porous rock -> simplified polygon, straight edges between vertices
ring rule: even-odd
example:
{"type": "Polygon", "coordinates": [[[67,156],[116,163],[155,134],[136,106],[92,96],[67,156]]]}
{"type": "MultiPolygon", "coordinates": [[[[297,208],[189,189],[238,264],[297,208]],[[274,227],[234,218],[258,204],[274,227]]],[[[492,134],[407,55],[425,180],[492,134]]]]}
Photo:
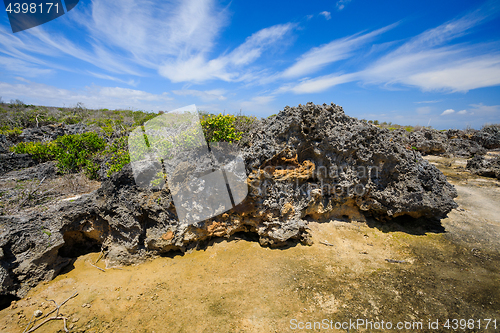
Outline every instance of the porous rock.
{"type": "Polygon", "coordinates": [[[36,162],[33,160],[31,156],[27,154],[22,154],[9,153],[5,154],[0,154],[0,176],[11,171],[30,167],[35,165],[36,162]]]}
{"type": "Polygon", "coordinates": [[[60,136],[74,134],[80,134],[84,133],[89,130],[86,125],[82,123],[75,124],[53,124],[39,127],[27,128],[23,130],[19,136],[19,140],[24,142],[41,141],[51,141],[55,139],[60,136]]]}
{"type": "MultiPolygon", "coordinates": [[[[371,218],[383,221],[404,215],[419,218],[440,219],[457,206],[453,200],[457,194],[441,172],[422,158],[420,153],[392,141],[390,133],[345,115],[341,107],[334,105],[315,105],[310,103],[299,107],[287,107],[276,116],[265,121],[250,133],[239,148],[245,162],[249,192],[245,200],[229,211],[204,221],[193,224],[182,223],[178,221],[171,193],[167,185],[157,190],[139,187],[135,182],[130,164],[104,182],[99,189],[72,202],[67,201],[55,203],[51,209],[44,213],[0,217],[0,248],[4,254],[0,261],[0,295],[10,294],[22,297],[32,287],[42,280],[53,278],[69,261],[69,257],[104,249],[107,267],[135,263],[152,255],[175,250],[184,251],[204,245],[213,237],[228,237],[239,232],[253,233],[264,246],[282,246],[291,241],[310,244],[307,226],[309,220],[327,221],[333,218],[339,218],[362,221],[371,218]]],[[[192,152],[191,166],[201,172],[211,170],[214,165],[196,157],[196,152],[192,152]]]]}
{"type": "Polygon", "coordinates": [[[480,176],[500,179],[500,157],[497,157],[488,159],[483,156],[474,156],[473,158],[467,161],[466,169],[475,174],[480,176]]]}

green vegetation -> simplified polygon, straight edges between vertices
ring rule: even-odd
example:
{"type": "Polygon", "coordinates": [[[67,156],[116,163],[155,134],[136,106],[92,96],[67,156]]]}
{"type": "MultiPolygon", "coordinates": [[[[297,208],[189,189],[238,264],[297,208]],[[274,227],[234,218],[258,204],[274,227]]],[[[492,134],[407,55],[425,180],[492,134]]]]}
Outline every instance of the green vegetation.
{"type": "Polygon", "coordinates": [[[126,164],[130,163],[130,158],[128,148],[127,136],[122,136],[114,141],[108,146],[104,152],[103,151],[104,156],[110,156],[110,161],[105,163],[109,166],[109,170],[107,172],[107,177],[114,173],[121,170],[126,164]]]}
{"type": "Polygon", "coordinates": [[[21,134],[22,133],[22,129],[17,127],[13,128],[12,129],[5,126],[1,128],[0,129],[0,134],[2,134],[11,137],[17,136],[21,134]]]}
{"type": "Polygon", "coordinates": [[[241,139],[242,133],[237,131],[234,126],[235,116],[231,115],[224,115],[220,114],[218,115],[206,115],[202,116],[201,121],[201,125],[205,134],[205,137],[208,142],[223,142],[221,141],[230,142],[237,141],[241,139]]]}
{"type": "Polygon", "coordinates": [[[256,119],[255,117],[251,117],[240,115],[228,115],[218,114],[220,115],[206,114],[202,113],[201,122],[200,120],[207,142],[233,142],[241,140],[244,133],[248,132],[254,127],[256,119]]]}
{"type": "MultiPolygon", "coordinates": [[[[96,110],[89,110],[79,103],[74,107],[62,108],[27,105],[19,100],[8,103],[0,103],[0,133],[9,136],[13,142],[20,142],[15,138],[20,135],[23,129],[63,123],[68,124],[82,123],[89,127],[90,132],[74,135],[64,135],[51,142],[21,142],[11,147],[12,152],[30,154],[33,158],[41,162],[55,160],[61,172],[66,173],[83,171],[91,179],[97,179],[103,166],[106,170],[107,177],[119,171],[130,162],[130,156],[128,150],[128,135],[133,129],[165,112],[151,113],[141,111],[100,109],[96,110]]],[[[231,142],[237,142],[254,127],[257,118],[240,115],[216,115],[205,112],[200,112],[201,123],[207,142],[214,142],[222,141],[231,142]]],[[[185,139],[190,139],[188,134],[185,139]]]]}
{"type": "Polygon", "coordinates": [[[95,154],[104,150],[106,144],[104,140],[95,133],[91,132],[72,135],[64,135],[51,142],[21,142],[11,148],[13,152],[23,154],[29,154],[35,159],[41,162],[52,160],[58,160],[57,166],[60,170],[65,173],[83,170],[88,174],[89,178],[96,178],[97,174],[92,159],[95,154]]]}

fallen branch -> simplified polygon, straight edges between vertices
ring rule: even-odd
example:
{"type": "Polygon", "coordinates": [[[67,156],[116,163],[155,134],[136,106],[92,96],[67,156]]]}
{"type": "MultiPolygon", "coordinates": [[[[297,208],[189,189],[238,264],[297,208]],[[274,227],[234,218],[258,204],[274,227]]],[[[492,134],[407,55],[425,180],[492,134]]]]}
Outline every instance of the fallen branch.
{"type": "Polygon", "coordinates": [[[104,272],[105,272],[105,270],[93,264],[91,264],[93,263],[89,261],[90,265],[104,272]]]}
{"type": "Polygon", "coordinates": [[[31,324],[32,320],[34,317],[34,312],[28,324],[23,332],[24,333],[25,333],[28,328],[31,324]]]}
{"type": "Polygon", "coordinates": [[[334,246],[334,245],[329,243],[325,241],[321,241],[318,243],[328,246],[334,246]]]}
{"type": "Polygon", "coordinates": [[[67,302],[71,299],[78,295],[78,294],[77,290],[73,295],[69,297],[60,304],[59,303],[59,306],[55,300],[46,300],[49,301],[53,301],[57,308],[50,312],[45,316],[47,316],[56,311],[56,315],[53,317],[48,318],[41,323],[27,331],[26,330],[29,326],[31,324],[31,320],[30,322],[23,333],[29,333],[33,332],[42,326],[46,323],[53,320],[63,320],[64,328],[65,333],[66,332],[70,332],[69,331],[66,326],[66,322],[67,318],[59,315],[60,308],[67,302]]]}

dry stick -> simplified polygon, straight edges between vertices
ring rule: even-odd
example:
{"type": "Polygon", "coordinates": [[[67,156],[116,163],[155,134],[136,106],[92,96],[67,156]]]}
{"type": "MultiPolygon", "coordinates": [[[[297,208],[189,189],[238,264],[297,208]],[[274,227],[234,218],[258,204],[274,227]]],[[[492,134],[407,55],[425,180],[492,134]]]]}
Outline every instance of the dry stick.
{"type": "MultiPolygon", "coordinates": [[[[56,307],[56,316],[48,318],[44,321],[36,326],[27,331],[26,333],[30,333],[33,332],[46,323],[52,320],[63,320],[64,322],[64,328],[65,332],[69,332],[67,328],[66,327],[66,322],[67,318],[65,317],[59,316],[59,312],[61,307],[68,301],[78,295],[78,294],[77,290],[73,295],[68,298],[58,305],[55,301],[56,300],[48,300],[46,301],[51,301],[55,303],[56,307]]],[[[55,311],[51,311],[49,314],[53,312],[55,311]]]]}
{"type": "Polygon", "coordinates": [[[93,262],[89,262],[91,266],[92,266],[104,272],[105,272],[105,270],[93,264],[91,263],[93,262]]]}
{"type": "Polygon", "coordinates": [[[28,324],[23,332],[24,333],[25,333],[28,328],[31,324],[31,322],[34,317],[34,312],[28,324]]]}
{"type": "Polygon", "coordinates": [[[94,264],[97,264],[101,258],[103,254],[103,251],[102,248],[97,259],[94,264]]]}
{"type": "Polygon", "coordinates": [[[318,243],[328,246],[334,246],[334,245],[329,243],[325,241],[321,241],[318,243]]]}
{"type": "Polygon", "coordinates": [[[21,203],[22,204],[19,204],[18,208],[19,210],[30,197],[32,195],[37,191],[45,179],[47,177],[44,177],[40,182],[36,188],[34,189],[36,190],[31,191],[28,195],[21,203]]]}

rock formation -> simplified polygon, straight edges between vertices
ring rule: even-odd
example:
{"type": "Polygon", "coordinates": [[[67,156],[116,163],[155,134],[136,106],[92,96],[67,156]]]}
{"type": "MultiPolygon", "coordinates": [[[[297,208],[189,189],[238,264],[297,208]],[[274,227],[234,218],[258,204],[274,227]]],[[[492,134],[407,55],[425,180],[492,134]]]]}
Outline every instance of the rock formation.
{"type": "Polygon", "coordinates": [[[500,157],[493,158],[487,159],[483,156],[475,156],[467,162],[466,169],[475,174],[481,176],[500,179],[500,157]]]}
{"type": "MultiPolygon", "coordinates": [[[[176,250],[184,251],[201,246],[213,237],[228,237],[238,232],[245,232],[255,234],[263,246],[283,246],[289,241],[309,243],[307,224],[309,220],[329,221],[334,218],[363,221],[372,218],[382,221],[405,215],[413,218],[440,219],[457,206],[453,200],[457,193],[441,172],[422,158],[419,152],[393,141],[391,133],[345,115],[341,107],[334,105],[316,105],[309,103],[303,106],[287,107],[275,117],[264,121],[261,126],[245,136],[239,147],[246,165],[248,194],[245,200],[231,210],[210,219],[190,225],[179,223],[167,184],[161,189],[144,189],[136,185],[131,168],[127,166],[102,183],[101,188],[74,201],[57,202],[46,212],[0,217],[0,293],[21,297],[41,280],[53,278],[69,262],[68,258],[92,251],[105,250],[107,266],[134,263],[149,256],[176,250]]],[[[196,159],[193,153],[192,168],[210,171],[216,166],[196,159]]]]}

